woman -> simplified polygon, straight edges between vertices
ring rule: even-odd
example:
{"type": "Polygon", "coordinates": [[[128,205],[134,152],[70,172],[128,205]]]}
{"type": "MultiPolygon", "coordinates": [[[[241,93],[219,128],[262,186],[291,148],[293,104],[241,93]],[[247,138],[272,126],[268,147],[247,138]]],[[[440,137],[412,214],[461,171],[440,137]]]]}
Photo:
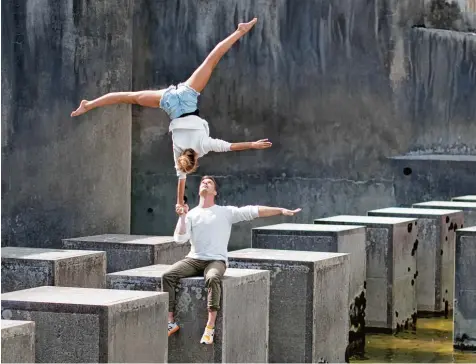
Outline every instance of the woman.
{"type": "Polygon", "coordinates": [[[264,149],[273,146],[266,138],[255,142],[229,143],[223,140],[211,138],[209,134],[208,122],[199,117],[198,106],[198,97],[207,84],[213,71],[220,60],[231,47],[236,42],[256,24],[258,18],[254,18],[251,22],[238,24],[237,30],[217,45],[186,82],[157,91],[149,90],[134,92],[116,92],[107,94],[92,101],[83,100],[77,110],[71,113],[72,117],[78,116],[88,111],[101,106],[123,103],[130,104],[136,104],[147,107],[155,108],[160,107],[168,114],[171,119],[169,130],[172,134],[175,167],[179,178],[177,192],[177,201],[176,212],[181,211],[184,204],[183,200],[185,187],[186,174],[195,172],[198,167],[198,159],[211,151],[218,152],[237,151],[251,149],[264,149]]]}

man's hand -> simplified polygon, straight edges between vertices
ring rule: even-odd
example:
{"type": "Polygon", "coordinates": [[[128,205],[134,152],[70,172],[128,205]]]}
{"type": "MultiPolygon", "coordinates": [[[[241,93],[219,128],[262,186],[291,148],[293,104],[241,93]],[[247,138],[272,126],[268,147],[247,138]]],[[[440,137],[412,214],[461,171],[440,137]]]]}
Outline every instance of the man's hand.
{"type": "Polygon", "coordinates": [[[272,144],[268,139],[262,139],[255,142],[252,142],[252,149],[264,149],[269,148],[273,145],[272,144]]]}
{"type": "Polygon", "coordinates": [[[281,212],[282,212],[282,215],[289,216],[293,216],[297,213],[301,211],[301,208],[295,209],[296,210],[291,210],[285,209],[283,208],[281,212]]]}
{"type": "Polygon", "coordinates": [[[176,204],[176,209],[175,209],[177,214],[181,216],[188,213],[189,210],[189,206],[186,204],[182,205],[180,204],[176,204]]]}

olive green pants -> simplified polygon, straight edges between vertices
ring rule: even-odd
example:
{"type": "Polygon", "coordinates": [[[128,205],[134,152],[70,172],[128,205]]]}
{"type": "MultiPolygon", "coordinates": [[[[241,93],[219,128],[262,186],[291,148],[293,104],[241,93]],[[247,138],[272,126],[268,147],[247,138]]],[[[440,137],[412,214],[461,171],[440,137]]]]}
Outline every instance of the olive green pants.
{"type": "Polygon", "coordinates": [[[217,311],[220,309],[221,287],[221,280],[226,270],[226,265],[224,261],[208,261],[189,258],[187,257],[171,266],[169,270],[165,272],[162,278],[163,284],[163,291],[169,293],[169,312],[174,312],[176,303],[176,289],[180,279],[193,276],[198,276],[204,274],[206,286],[208,290],[207,301],[208,310],[213,311],[217,311]]]}

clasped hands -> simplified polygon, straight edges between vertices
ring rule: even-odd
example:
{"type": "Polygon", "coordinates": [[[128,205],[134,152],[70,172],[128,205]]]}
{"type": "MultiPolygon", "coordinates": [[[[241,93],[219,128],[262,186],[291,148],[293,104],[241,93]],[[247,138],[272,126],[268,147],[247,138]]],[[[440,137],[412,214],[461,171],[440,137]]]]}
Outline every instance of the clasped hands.
{"type": "Polygon", "coordinates": [[[176,204],[175,210],[178,215],[181,216],[187,214],[189,210],[189,206],[186,204],[176,204]]]}

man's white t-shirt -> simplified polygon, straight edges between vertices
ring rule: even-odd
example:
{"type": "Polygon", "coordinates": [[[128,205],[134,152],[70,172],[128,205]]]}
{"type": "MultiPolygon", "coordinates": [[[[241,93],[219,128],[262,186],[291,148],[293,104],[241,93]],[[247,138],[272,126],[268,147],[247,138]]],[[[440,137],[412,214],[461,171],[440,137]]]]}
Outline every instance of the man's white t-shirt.
{"type": "Polygon", "coordinates": [[[214,205],[208,208],[196,207],[188,212],[185,219],[186,225],[186,231],[184,235],[174,234],[174,240],[178,243],[184,243],[190,240],[191,245],[191,249],[187,257],[203,260],[220,260],[228,262],[228,245],[230,237],[232,225],[242,221],[250,221],[259,217],[259,211],[258,206],[246,206],[242,207],[214,205]]]}

